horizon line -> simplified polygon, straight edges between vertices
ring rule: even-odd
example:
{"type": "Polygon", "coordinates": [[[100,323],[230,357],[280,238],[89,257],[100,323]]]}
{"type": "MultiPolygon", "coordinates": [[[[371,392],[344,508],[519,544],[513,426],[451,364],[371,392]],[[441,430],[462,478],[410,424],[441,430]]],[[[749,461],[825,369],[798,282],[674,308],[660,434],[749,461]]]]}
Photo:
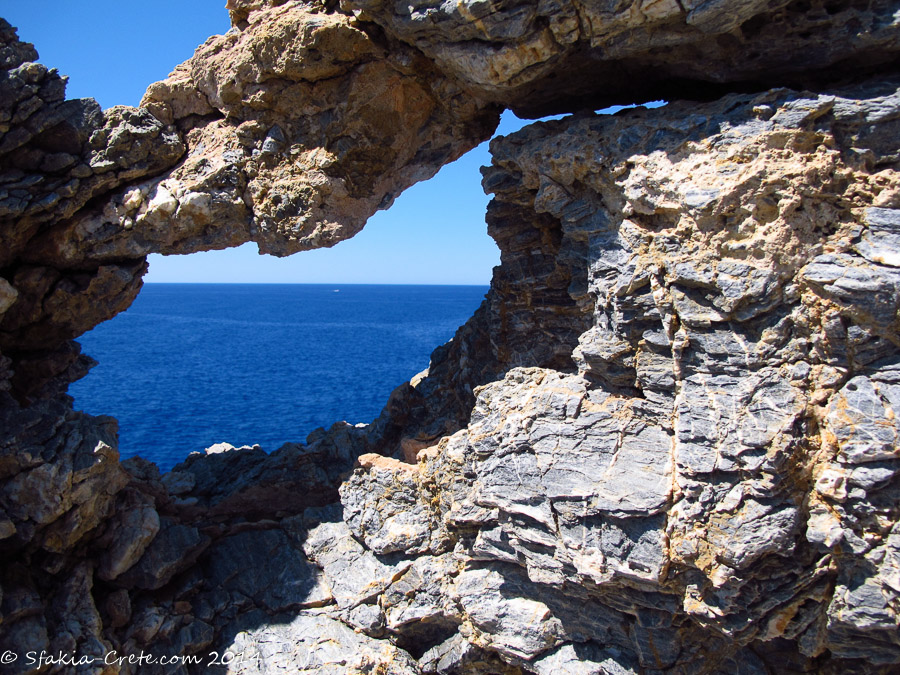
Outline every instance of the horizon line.
{"type": "Polygon", "coordinates": [[[331,286],[457,286],[490,287],[490,283],[421,283],[399,282],[390,283],[380,282],[299,282],[283,281],[279,282],[259,281],[243,281],[237,282],[227,281],[144,281],[142,285],[270,285],[308,285],[331,286]]]}

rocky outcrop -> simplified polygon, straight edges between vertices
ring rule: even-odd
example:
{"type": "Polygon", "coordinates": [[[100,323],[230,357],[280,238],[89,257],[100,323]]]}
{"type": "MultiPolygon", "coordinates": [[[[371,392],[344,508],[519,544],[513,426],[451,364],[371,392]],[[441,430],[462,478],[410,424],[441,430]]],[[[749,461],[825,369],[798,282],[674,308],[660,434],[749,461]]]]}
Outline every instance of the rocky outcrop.
{"type": "Polygon", "coordinates": [[[159,172],[173,165],[184,152],[184,145],[173,127],[163,124],[146,110],[118,106],[104,112],[93,99],[64,100],[65,81],[56,71],[34,62],[38,55],[31,45],[17,41],[14,29],[4,21],[0,23],[0,59],[3,69],[0,78],[0,297],[0,351],[12,358],[16,375],[12,381],[21,400],[39,396],[49,382],[61,375],[63,380],[43,393],[52,394],[64,390],[68,383],[87,372],[87,361],[79,361],[80,348],[68,341],[129,306],[140,288],[140,279],[146,268],[142,260],[111,260],[102,265],[80,259],[68,265],[56,265],[32,253],[33,242],[58,223],[72,217],[91,200],[124,183],[159,172]]]}
{"type": "Polygon", "coordinates": [[[485,172],[485,186],[495,190],[494,216],[504,211],[520,222],[530,212],[559,222],[566,251],[576,251],[594,304],[592,321],[573,353],[577,374],[544,368],[514,369],[479,391],[468,427],[421,453],[417,470],[364,462],[342,489],[344,518],[358,540],[375,552],[405,544],[409,555],[451,555],[457,574],[428,590],[460,603],[460,636],[534,672],[601,672],[609,659],[625,669],[729,672],[741,666],[780,672],[787,654],[806,657],[804,669],[866,668],[823,659],[862,659],[873,668],[898,661],[894,544],[898,456],[891,401],[897,354],[897,296],[887,248],[869,249],[869,242],[890,238],[897,197],[893,141],[875,130],[896,118],[897,84],[874,84],[855,92],[807,97],[783,91],[721,102],[539,124],[493,144],[494,166],[485,172]]]}
{"type": "Polygon", "coordinates": [[[134,184],[107,198],[103,204],[62,225],[30,248],[54,262],[97,261],[142,257],[152,252],[171,254],[230,247],[249,241],[258,242],[261,252],[282,255],[335,244],[357,233],[371,214],[390,205],[397,194],[415,182],[431,177],[438,169],[489,137],[498,121],[498,108],[471,97],[417,52],[384,36],[375,28],[310,5],[289,4],[255,10],[242,29],[208,39],[191,60],[177,67],[167,80],[151,85],[141,104],[159,120],[176,126],[186,141],[187,153],[182,162],[164,177],[134,184]]]}
{"type": "MultiPolygon", "coordinates": [[[[0,262],[0,649],[93,656],[95,672],[675,673],[892,672],[900,661],[900,446],[898,129],[900,82],[890,75],[897,34],[892,3],[574,3],[453,3],[399,8],[376,2],[329,5],[232,0],[233,28],[147,91],[142,108],[101,111],[90,101],[63,102],[61,81],[4,23],[0,158],[4,188],[0,262]],[[355,233],[372,212],[488,135],[501,105],[530,113],[668,95],[674,90],[721,99],[601,115],[583,111],[494,141],[482,184],[493,196],[486,222],[502,253],[487,300],[450,343],[434,351],[428,370],[394,391],[381,416],[370,425],[339,424],[273,452],[220,445],[192,455],[165,476],[143,459],[117,463],[115,420],[73,412],[64,388],[91,365],[71,339],[129,304],[138,290],[147,252],[180,253],[252,241],[277,254],[334,243],[355,233]],[[142,653],[180,659],[174,664],[128,660],[142,653]],[[815,88],[739,92],[772,83],[815,88]],[[850,88],[833,84],[852,69],[860,80],[850,88]]],[[[29,671],[21,661],[0,664],[4,672],[29,671]]]]}
{"type": "Polygon", "coordinates": [[[340,7],[352,10],[358,18],[377,22],[390,34],[416,47],[481,97],[502,103],[526,117],[668,98],[714,98],[734,89],[835,82],[887,67],[898,57],[896,2],[846,2],[779,0],[732,2],[725,0],[643,0],[631,2],[600,2],[593,0],[562,0],[490,2],[459,0],[437,3],[426,0],[398,4],[381,0],[343,0],[340,7]]]}
{"type": "MultiPolygon", "coordinates": [[[[397,194],[489,137],[498,120],[498,107],[471,97],[419,53],[344,15],[311,5],[258,7],[243,28],[212,38],[166,80],[150,86],[139,109],[118,106],[103,113],[92,99],[63,102],[64,80],[33,60],[34,48],[17,42],[12,28],[3,33],[10,54],[4,95],[6,129],[2,145],[5,199],[4,252],[0,257],[4,314],[0,315],[0,350],[17,360],[36,350],[45,362],[50,352],[72,354],[66,342],[126,308],[138,293],[147,253],[185,253],[257,242],[261,251],[281,255],[334,244],[357,233],[371,214],[390,205],[397,194]]],[[[19,396],[33,397],[45,384],[32,374],[19,396]]],[[[61,362],[52,376],[64,373],[61,362]]]]}

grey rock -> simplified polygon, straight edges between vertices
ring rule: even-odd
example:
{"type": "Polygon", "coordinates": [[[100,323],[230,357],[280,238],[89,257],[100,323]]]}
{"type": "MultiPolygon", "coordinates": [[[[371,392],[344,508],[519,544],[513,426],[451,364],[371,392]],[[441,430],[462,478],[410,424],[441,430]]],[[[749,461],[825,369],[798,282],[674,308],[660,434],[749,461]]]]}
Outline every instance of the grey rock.
{"type": "Polygon", "coordinates": [[[207,574],[209,582],[214,588],[221,589],[250,598],[255,606],[274,613],[297,607],[319,607],[332,601],[331,590],[317,567],[309,563],[302,551],[295,547],[286,533],[279,530],[260,530],[239,533],[222,539],[214,544],[208,552],[207,574]]]}
{"type": "Polygon", "coordinates": [[[306,513],[323,519],[303,535],[303,549],[307,556],[321,568],[337,605],[342,608],[354,607],[380,594],[409,563],[386,564],[355,540],[350,530],[341,518],[341,509],[332,507],[320,512],[311,509],[306,513]]]}
{"type": "Polygon", "coordinates": [[[900,273],[892,268],[868,263],[859,257],[842,254],[825,254],[814,259],[802,272],[802,278],[817,287],[840,303],[863,313],[880,325],[890,325],[895,319],[896,309],[900,303],[900,273]]]}
{"type": "Polygon", "coordinates": [[[192,622],[180,630],[172,642],[173,646],[173,651],[179,654],[196,654],[207,648],[212,642],[215,635],[213,627],[200,620],[192,622]]]}
{"type": "Polygon", "coordinates": [[[129,593],[124,589],[119,589],[108,596],[104,606],[106,614],[109,618],[109,627],[114,629],[123,627],[130,621],[132,614],[132,610],[129,593]]]}
{"type": "Polygon", "coordinates": [[[853,245],[854,250],[870,261],[895,267],[900,267],[900,258],[897,253],[900,248],[900,212],[896,209],[870,208],[865,211],[865,222],[867,227],[861,236],[860,241],[853,245]]]}
{"type": "Polygon", "coordinates": [[[448,675],[465,672],[488,673],[518,675],[524,671],[520,667],[505,663],[494,653],[485,650],[477,646],[458,633],[454,633],[450,638],[426,651],[418,660],[418,665],[424,673],[436,673],[440,675],[448,675]]]}
{"type": "Polygon", "coordinates": [[[119,508],[108,526],[110,530],[106,536],[106,547],[101,557],[97,572],[99,578],[109,581],[114,580],[138,561],[160,529],[160,518],[154,507],[153,502],[139,493],[132,493],[135,497],[131,504],[119,508]]]}
{"type": "Polygon", "coordinates": [[[419,660],[419,665],[425,673],[449,673],[457,670],[466,663],[471,653],[477,651],[477,647],[457,633],[450,638],[426,651],[419,660]]]}
{"type": "MultiPolygon", "coordinates": [[[[361,17],[374,20],[388,32],[417,47],[481,95],[505,102],[524,117],[578,109],[596,109],[613,104],[685,96],[685,92],[719,92],[715,84],[754,80],[763,83],[800,82],[822,68],[834,77],[846,67],[837,61],[846,58],[852,62],[873,50],[886,50],[880,60],[897,47],[893,38],[894,19],[888,7],[849,3],[826,11],[819,6],[794,5],[787,2],[731,2],[727,0],[643,3],[639,5],[558,0],[532,3],[518,1],[501,5],[454,0],[436,5],[420,0],[400,5],[372,0],[345,0],[342,6],[362,12],[361,17]],[[864,38],[858,32],[861,25],[868,27],[864,38]]],[[[689,190],[693,203],[705,204],[700,196],[714,187],[689,190]]],[[[805,110],[790,119],[797,124],[809,118],[805,110]]]]}
{"type": "Polygon", "coordinates": [[[165,614],[161,608],[154,606],[150,606],[138,612],[136,612],[131,621],[126,632],[126,638],[136,640],[142,644],[148,644],[160,631],[165,621],[165,614]]]}
{"type": "Polygon", "coordinates": [[[898,620],[896,605],[897,593],[886,587],[862,565],[849,563],[836,584],[834,599],[828,609],[828,634],[827,645],[844,658],[862,658],[869,662],[880,664],[895,663],[898,641],[896,628],[898,620]]]}
{"type": "Polygon", "coordinates": [[[622,519],[603,517],[586,518],[582,509],[574,505],[568,508],[558,507],[560,539],[569,551],[572,562],[579,574],[597,583],[609,582],[613,579],[632,579],[636,581],[659,580],[664,576],[666,561],[665,523],[661,517],[622,519]]]}
{"type": "Polygon", "coordinates": [[[344,520],[356,538],[377,554],[400,552],[412,554],[430,551],[437,553],[441,550],[441,530],[433,526],[427,502],[420,497],[419,484],[414,466],[373,455],[364,455],[359,459],[362,469],[356,471],[341,487],[341,500],[344,520]]]}
{"type": "Polygon", "coordinates": [[[0,532],[3,542],[1,639],[42,648],[57,639],[65,649],[188,652],[227,648],[242,656],[231,672],[844,672],[889,673],[900,662],[897,415],[900,276],[896,263],[899,84],[886,78],[898,44],[894,3],[681,2],[601,3],[344,3],[339,6],[233,0],[234,28],[148,91],[144,109],[101,109],[90,101],[64,102],[63,81],[0,23],[0,128],[0,267],[9,287],[0,290],[0,532]],[[114,422],[73,412],[64,388],[91,365],[69,340],[132,302],[150,251],[183,252],[253,240],[277,254],[334,243],[355,233],[369,215],[489,133],[500,104],[529,112],[675,93],[712,99],[735,82],[809,84],[816,93],[775,90],[603,115],[586,113],[535,125],[495,142],[482,185],[494,195],[486,219],[502,259],[482,307],[420,374],[395,390],[377,421],[363,428],[340,424],[268,454],[258,446],[194,454],[165,479],[147,462],[116,463],[114,422]],[[827,81],[849,73],[860,83],[840,90],[827,81]]]}
{"type": "Polygon", "coordinates": [[[290,618],[285,616],[280,622],[277,615],[268,626],[244,630],[237,633],[234,640],[226,649],[241,656],[240,660],[232,663],[227,670],[232,673],[275,673],[288,671],[298,673],[315,673],[319,675],[343,675],[349,672],[362,672],[378,670],[386,675],[413,675],[418,672],[415,662],[406,652],[387,643],[369,638],[354,631],[339,621],[324,614],[303,614],[290,618]]]}
{"type": "Polygon", "coordinates": [[[93,657],[95,661],[101,661],[109,649],[109,644],[101,638],[102,622],[92,596],[93,577],[90,563],[82,563],[72,571],[52,600],[51,608],[54,619],[51,623],[52,647],[70,653],[93,657]]]}
{"type": "Polygon", "coordinates": [[[575,675],[629,675],[640,672],[640,666],[636,663],[629,663],[627,656],[614,648],[607,650],[596,644],[597,643],[572,643],[563,645],[544,655],[534,661],[532,668],[537,675],[552,675],[556,673],[571,673],[575,675]]]}
{"type": "Polygon", "coordinates": [[[832,399],[825,413],[825,418],[828,429],[835,437],[839,451],[839,460],[849,464],[858,464],[900,458],[900,445],[897,440],[900,433],[900,423],[895,414],[900,407],[900,389],[895,385],[879,384],[864,376],[858,376],[849,380],[832,399]]]}
{"type": "Polygon", "coordinates": [[[475,495],[475,502],[528,516],[552,528],[549,505],[538,507],[538,500],[583,501],[586,512],[623,516],[633,513],[650,515],[662,509],[668,498],[671,440],[665,432],[642,424],[639,418],[630,420],[628,403],[600,392],[588,392],[585,383],[578,378],[535,370],[513,370],[503,382],[483,388],[469,428],[469,438],[477,438],[473,450],[478,455],[486,456],[480,488],[475,495]],[[516,427],[505,418],[513,410],[531,420],[527,427],[516,427]],[[527,400],[526,407],[511,404],[519,398],[527,400]],[[616,471],[609,471],[614,457],[616,471]]]}
{"type": "Polygon", "coordinates": [[[210,544],[210,538],[201,534],[196,528],[178,523],[166,517],[161,517],[159,531],[136,564],[130,567],[125,573],[118,576],[117,581],[122,585],[154,590],[164,586],[174,575],[190,566],[210,544]]]}
{"type": "Polygon", "coordinates": [[[422,633],[438,633],[449,626],[452,633],[463,620],[452,602],[453,580],[458,572],[457,565],[450,554],[437,557],[420,557],[387,588],[381,598],[381,604],[384,609],[387,630],[408,635],[414,630],[422,641],[422,633]]]}
{"type": "Polygon", "coordinates": [[[384,636],[385,622],[384,614],[376,605],[360,604],[350,610],[347,615],[346,622],[371,637],[379,638],[384,636]]]}
{"type": "Polygon", "coordinates": [[[482,630],[489,647],[504,655],[529,659],[564,642],[565,630],[560,621],[542,601],[518,596],[513,592],[504,592],[507,585],[503,576],[491,568],[478,570],[464,571],[460,576],[458,591],[463,608],[477,629],[482,630]]]}
{"type": "Polygon", "coordinates": [[[1,461],[12,475],[0,483],[0,504],[15,528],[19,546],[30,540],[50,552],[59,553],[70,549],[88,533],[101,524],[113,507],[115,496],[127,483],[127,475],[117,464],[116,422],[110,418],[94,418],[79,414],[67,416],[54,404],[39,405],[25,411],[14,403],[4,401],[0,406],[11,431],[10,444],[0,451],[1,461]],[[12,452],[22,442],[23,455],[12,452]]]}
{"type": "Polygon", "coordinates": [[[196,479],[192,473],[188,472],[182,472],[172,471],[162,476],[162,482],[170,494],[175,495],[182,495],[190,491],[195,487],[196,479]]]}
{"type": "Polygon", "coordinates": [[[207,509],[211,516],[222,518],[233,517],[262,517],[277,514],[288,517],[296,515],[308,507],[326,504],[336,499],[335,478],[352,465],[352,458],[337,458],[328,447],[321,451],[298,444],[286,444],[269,455],[259,446],[248,446],[206,454],[193,453],[169,474],[185,474],[177,481],[186,485],[193,479],[193,487],[188,491],[179,491],[179,496],[188,499],[196,499],[201,509],[207,509]]]}

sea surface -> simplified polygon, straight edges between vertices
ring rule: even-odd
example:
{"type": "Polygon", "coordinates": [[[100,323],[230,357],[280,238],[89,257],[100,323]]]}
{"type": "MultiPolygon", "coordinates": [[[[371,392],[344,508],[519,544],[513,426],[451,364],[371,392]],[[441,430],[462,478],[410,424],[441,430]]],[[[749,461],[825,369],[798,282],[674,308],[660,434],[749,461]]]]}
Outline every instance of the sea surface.
{"type": "Polygon", "coordinates": [[[258,444],[270,453],[286,442],[304,441],[309,432],[340,420],[369,423],[378,416],[392,390],[428,366],[431,350],[449,340],[481,303],[488,286],[316,285],[294,284],[146,284],[131,308],[79,338],[84,352],[100,362],[85,378],[69,386],[77,410],[115,416],[120,423],[119,440],[122,459],[139,454],[167,471],[189,454],[221,441],[237,446],[258,444]]]}

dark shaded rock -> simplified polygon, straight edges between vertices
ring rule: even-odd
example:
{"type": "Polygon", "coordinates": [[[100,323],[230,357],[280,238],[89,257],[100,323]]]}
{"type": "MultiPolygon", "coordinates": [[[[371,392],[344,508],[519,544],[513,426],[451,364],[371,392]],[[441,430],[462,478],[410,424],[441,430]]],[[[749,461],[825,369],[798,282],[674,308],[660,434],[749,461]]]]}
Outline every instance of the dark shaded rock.
{"type": "Polygon", "coordinates": [[[163,516],[160,520],[159,531],[136,564],[117,577],[117,582],[123,586],[154,590],[163,586],[171,580],[174,575],[190,566],[210,544],[210,537],[200,534],[196,528],[178,523],[163,516]]]}
{"type": "Polygon", "coordinates": [[[260,607],[271,613],[303,607],[316,607],[332,602],[332,595],[319,570],[308,562],[302,551],[294,547],[286,534],[278,530],[260,530],[240,533],[220,540],[209,550],[207,567],[209,584],[215,588],[219,588],[251,598],[255,607],[260,607]]]}

